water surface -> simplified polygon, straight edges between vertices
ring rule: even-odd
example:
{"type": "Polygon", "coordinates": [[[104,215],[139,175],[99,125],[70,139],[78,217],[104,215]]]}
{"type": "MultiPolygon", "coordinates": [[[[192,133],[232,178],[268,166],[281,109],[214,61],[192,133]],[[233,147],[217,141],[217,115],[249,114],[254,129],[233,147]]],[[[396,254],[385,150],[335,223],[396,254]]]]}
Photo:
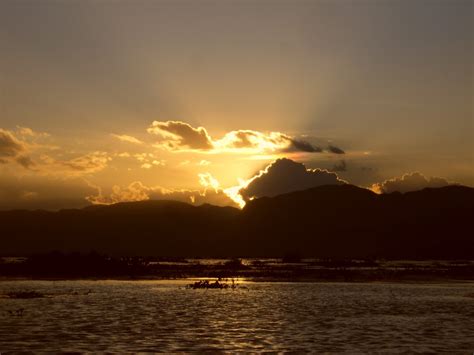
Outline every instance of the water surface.
{"type": "Polygon", "coordinates": [[[242,283],[242,287],[236,290],[191,290],[183,288],[188,281],[1,281],[0,295],[12,291],[35,291],[44,293],[47,297],[32,299],[16,299],[0,298],[0,351],[37,350],[48,351],[160,351],[164,352],[220,350],[227,351],[253,351],[257,350],[298,351],[367,352],[387,351],[450,352],[454,351],[469,352],[474,351],[474,283],[424,284],[356,283],[242,283]],[[13,313],[20,308],[24,309],[22,317],[13,313]]]}

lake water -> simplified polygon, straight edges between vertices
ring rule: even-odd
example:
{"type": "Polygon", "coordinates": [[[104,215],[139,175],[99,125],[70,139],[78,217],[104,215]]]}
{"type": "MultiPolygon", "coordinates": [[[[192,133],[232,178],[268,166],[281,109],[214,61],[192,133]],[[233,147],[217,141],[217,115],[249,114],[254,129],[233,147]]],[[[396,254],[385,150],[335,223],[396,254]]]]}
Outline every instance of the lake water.
{"type": "Polygon", "coordinates": [[[35,291],[45,293],[47,297],[32,299],[16,299],[0,298],[0,351],[107,351],[114,352],[137,351],[185,352],[194,351],[254,351],[263,350],[286,351],[375,352],[387,351],[454,352],[472,353],[474,349],[474,283],[425,284],[349,283],[241,283],[242,287],[235,290],[191,290],[184,287],[189,281],[0,281],[0,295],[12,291],[35,291]],[[14,314],[20,308],[24,309],[22,316],[14,314]]]}

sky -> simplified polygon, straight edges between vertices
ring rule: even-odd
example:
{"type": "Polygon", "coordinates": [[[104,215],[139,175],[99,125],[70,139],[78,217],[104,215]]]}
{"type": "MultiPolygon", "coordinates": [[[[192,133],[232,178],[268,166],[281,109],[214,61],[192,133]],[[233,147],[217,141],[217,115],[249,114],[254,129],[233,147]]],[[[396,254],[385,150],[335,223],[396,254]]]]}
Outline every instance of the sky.
{"type": "Polygon", "coordinates": [[[473,2],[460,0],[311,0],[174,0],[93,0],[1,0],[0,5],[0,209],[21,208],[71,208],[93,203],[108,203],[154,198],[172,198],[194,203],[236,204],[242,206],[246,199],[259,197],[261,191],[283,192],[289,189],[256,188],[273,175],[285,176],[294,190],[322,183],[344,181],[382,193],[454,183],[474,186],[473,67],[473,2]]]}

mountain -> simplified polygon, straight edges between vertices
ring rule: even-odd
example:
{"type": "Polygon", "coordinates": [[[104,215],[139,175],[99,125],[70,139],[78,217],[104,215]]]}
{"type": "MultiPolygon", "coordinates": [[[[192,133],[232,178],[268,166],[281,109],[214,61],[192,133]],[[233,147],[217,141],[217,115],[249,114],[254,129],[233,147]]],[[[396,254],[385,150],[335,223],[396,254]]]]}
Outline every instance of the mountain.
{"type": "Polygon", "coordinates": [[[77,210],[62,210],[57,212],[37,211],[0,211],[0,224],[2,228],[0,239],[0,255],[22,255],[55,250],[68,251],[96,251],[110,254],[127,255],[182,256],[281,256],[291,253],[304,256],[327,257],[444,258],[474,259],[474,240],[471,221],[474,214],[474,188],[459,186],[451,186],[406,193],[376,194],[369,190],[349,185],[328,185],[268,198],[260,198],[249,202],[243,210],[209,205],[195,206],[175,201],[149,201],[122,203],[106,206],[92,206],[77,210]]]}
{"type": "Polygon", "coordinates": [[[263,198],[250,202],[242,212],[243,221],[239,223],[247,228],[245,235],[250,236],[257,245],[267,242],[269,254],[275,254],[284,250],[296,252],[306,255],[341,257],[437,258],[474,258],[474,240],[471,221],[474,214],[474,189],[460,186],[451,186],[406,193],[376,194],[369,190],[350,185],[334,186],[319,187],[278,196],[273,198],[263,198]]]}

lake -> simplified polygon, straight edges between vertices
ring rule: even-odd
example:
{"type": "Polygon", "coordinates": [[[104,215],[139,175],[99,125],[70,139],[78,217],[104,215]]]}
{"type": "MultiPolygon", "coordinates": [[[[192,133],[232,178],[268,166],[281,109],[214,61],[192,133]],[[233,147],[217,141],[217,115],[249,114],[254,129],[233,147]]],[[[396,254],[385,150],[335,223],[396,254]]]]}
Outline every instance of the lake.
{"type": "Polygon", "coordinates": [[[111,352],[150,351],[170,352],[209,351],[257,351],[261,350],[286,351],[379,352],[383,351],[450,352],[456,351],[470,353],[474,352],[474,283],[413,284],[401,283],[304,283],[248,282],[240,280],[238,289],[210,290],[194,290],[184,288],[191,280],[153,281],[89,281],[0,281],[0,347],[0,351],[107,351],[111,352]],[[6,294],[13,291],[35,291],[45,294],[44,298],[22,299],[7,298],[6,294]]]}

